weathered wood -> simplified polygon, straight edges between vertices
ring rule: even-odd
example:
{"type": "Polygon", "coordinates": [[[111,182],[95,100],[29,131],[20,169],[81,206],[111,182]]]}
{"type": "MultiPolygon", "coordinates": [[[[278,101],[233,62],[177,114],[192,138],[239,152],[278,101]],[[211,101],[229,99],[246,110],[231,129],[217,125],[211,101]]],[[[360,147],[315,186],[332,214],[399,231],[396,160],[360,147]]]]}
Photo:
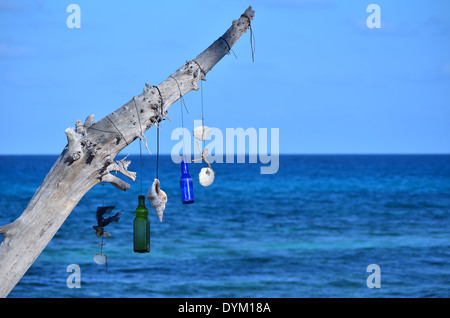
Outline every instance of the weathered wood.
{"type": "Polygon", "coordinates": [[[0,247],[0,297],[6,297],[44,249],[82,197],[94,186],[102,182],[109,182],[121,190],[127,190],[131,185],[109,173],[116,170],[135,181],[136,173],[128,171],[129,160],[113,161],[118,153],[137,138],[145,138],[144,132],[166,118],[169,107],[181,97],[192,90],[198,90],[198,82],[227,54],[230,49],[248,28],[255,14],[250,6],[241,17],[233,22],[230,28],[204,51],[193,60],[188,62],[155,87],[147,84],[142,94],[134,97],[123,106],[96,123],[93,122],[93,115],[87,117],[84,124],[77,120],[75,129],[67,128],[65,132],[69,143],[58,158],[22,214],[12,223],[0,227],[0,232],[5,235],[0,247]]]}

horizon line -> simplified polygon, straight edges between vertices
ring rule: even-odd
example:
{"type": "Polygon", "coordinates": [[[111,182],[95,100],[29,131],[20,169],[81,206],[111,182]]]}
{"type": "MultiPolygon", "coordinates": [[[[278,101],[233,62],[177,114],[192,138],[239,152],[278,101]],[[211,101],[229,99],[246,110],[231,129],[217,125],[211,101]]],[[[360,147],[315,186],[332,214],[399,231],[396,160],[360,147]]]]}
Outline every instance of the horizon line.
{"type": "MultiPolygon", "coordinates": [[[[310,156],[318,155],[316,156],[323,155],[376,155],[450,155],[450,152],[417,152],[393,153],[384,152],[364,153],[353,153],[350,152],[346,153],[279,153],[278,155],[312,155],[310,156]]],[[[0,153],[0,156],[58,156],[61,154],[53,153],[0,153]]],[[[258,156],[258,154],[247,154],[249,153],[241,154],[232,154],[235,156],[251,156],[258,156]]],[[[142,153],[143,156],[157,156],[154,154],[142,153]]],[[[171,156],[171,153],[160,153],[160,155],[167,156],[171,156]]],[[[130,153],[126,155],[141,155],[138,153],[130,153]]],[[[213,156],[227,156],[227,154],[218,154],[213,156]]],[[[199,155],[198,153],[194,153],[190,154],[194,157],[199,155]]],[[[273,156],[277,154],[264,154],[268,156],[273,156]]],[[[126,154],[120,153],[117,156],[126,154]]]]}

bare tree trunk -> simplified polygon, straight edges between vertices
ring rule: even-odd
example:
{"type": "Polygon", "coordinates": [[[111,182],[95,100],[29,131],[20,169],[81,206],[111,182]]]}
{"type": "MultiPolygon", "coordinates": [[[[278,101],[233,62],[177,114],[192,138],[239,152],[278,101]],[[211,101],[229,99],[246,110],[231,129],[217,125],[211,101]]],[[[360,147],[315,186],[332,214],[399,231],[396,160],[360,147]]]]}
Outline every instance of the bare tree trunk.
{"type": "Polygon", "coordinates": [[[0,246],[0,297],[6,297],[44,249],[82,197],[94,186],[102,182],[109,182],[121,190],[126,190],[131,186],[109,172],[118,171],[135,181],[136,174],[127,170],[130,161],[113,161],[117,154],[137,138],[143,138],[143,133],[152,126],[158,124],[167,114],[168,108],[182,96],[192,90],[198,90],[198,84],[212,67],[225,56],[249,26],[254,16],[254,12],[250,6],[241,17],[233,22],[230,28],[204,51],[193,60],[189,61],[156,87],[147,84],[142,94],[134,97],[123,106],[96,123],[93,122],[93,115],[89,116],[83,125],[80,120],[76,122],[76,128],[66,128],[68,143],[20,217],[12,223],[0,227],[0,233],[4,233],[4,239],[0,246]]]}

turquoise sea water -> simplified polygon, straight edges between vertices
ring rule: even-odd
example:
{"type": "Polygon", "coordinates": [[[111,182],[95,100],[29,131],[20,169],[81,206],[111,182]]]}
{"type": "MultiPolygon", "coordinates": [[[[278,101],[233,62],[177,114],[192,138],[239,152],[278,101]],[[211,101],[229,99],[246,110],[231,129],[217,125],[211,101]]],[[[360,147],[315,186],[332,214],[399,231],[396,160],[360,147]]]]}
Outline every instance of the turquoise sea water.
{"type": "MultiPolygon", "coordinates": [[[[140,187],[139,175],[128,192],[122,192],[107,184],[103,187],[105,205],[116,205],[116,211],[124,210],[120,221],[107,226],[113,237],[104,239],[103,252],[108,256],[108,268],[94,263],[93,256],[100,251],[101,239],[94,236],[95,213],[102,200],[102,186],[98,185],[85,195],[49,244],[8,297],[450,297],[450,155],[444,155],[308,155],[302,156],[280,155],[280,169],[275,175],[260,175],[260,164],[213,164],[217,174],[212,186],[205,188],[198,183],[197,176],[202,164],[190,164],[190,172],[194,179],[195,204],[185,206],[181,204],[179,189],[180,168],[167,156],[161,156],[159,173],[162,188],[169,196],[162,224],[148,204],[151,222],[151,254],[134,254],[132,247],[132,225],[140,187]],[[381,289],[367,288],[367,267],[370,263],[379,265],[381,272],[381,289]],[[69,264],[78,264],[81,270],[81,288],[68,288],[66,282],[70,273],[66,271],[69,264]]],[[[11,222],[19,216],[58,156],[0,156],[0,225],[11,222]]],[[[144,193],[155,178],[155,156],[144,156],[144,193]]],[[[139,157],[132,156],[130,170],[139,171],[139,157]]]]}

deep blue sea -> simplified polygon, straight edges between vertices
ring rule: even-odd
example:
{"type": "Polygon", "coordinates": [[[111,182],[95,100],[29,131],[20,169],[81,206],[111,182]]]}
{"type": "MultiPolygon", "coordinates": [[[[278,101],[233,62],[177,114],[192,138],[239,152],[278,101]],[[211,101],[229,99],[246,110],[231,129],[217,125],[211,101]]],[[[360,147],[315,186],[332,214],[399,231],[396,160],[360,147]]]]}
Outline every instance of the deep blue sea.
{"type": "MultiPolygon", "coordinates": [[[[8,297],[249,297],[450,297],[450,155],[284,155],[280,158],[279,171],[272,175],[260,175],[261,164],[212,164],[217,173],[213,185],[206,188],[198,184],[198,174],[203,164],[190,164],[189,169],[194,180],[195,204],[185,205],[181,204],[179,186],[180,166],[172,162],[170,156],[160,156],[159,180],[169,199],[162,224],[148,203],[151,222],[151,254],[134,254],[132,246],[133,221],[140,188],[139,175],[129,191],[123,192],[106,183],[103,187],[105,205],[116,205],[115,211],[124,210],[119,222],[107,226],[113,237],[104,238],[103,252],[108,256],[108,267],[96,264],[92,257],[101,250],[94,229],[96,208],[102,204],[102,186],[98,185],[86,194],[42,253],[8,297]],[[70,274],[67,270],[69,264],[79,264],[81,288],[68,288],[66,281],[70,274]],[[380,288],[367,288],[366,279],[372,274],[366,271],[371,263],[380,267],[380,288]]],[[[20,215],[58,156],[0,156],[0,225],[11,222],[20,215]]],[[[155,176],[155,156],[143,156],[143,184],[145,194],[155,176]]],[[[139,172],[139,156],[131,156],[130,170],[139,172]]]]}

